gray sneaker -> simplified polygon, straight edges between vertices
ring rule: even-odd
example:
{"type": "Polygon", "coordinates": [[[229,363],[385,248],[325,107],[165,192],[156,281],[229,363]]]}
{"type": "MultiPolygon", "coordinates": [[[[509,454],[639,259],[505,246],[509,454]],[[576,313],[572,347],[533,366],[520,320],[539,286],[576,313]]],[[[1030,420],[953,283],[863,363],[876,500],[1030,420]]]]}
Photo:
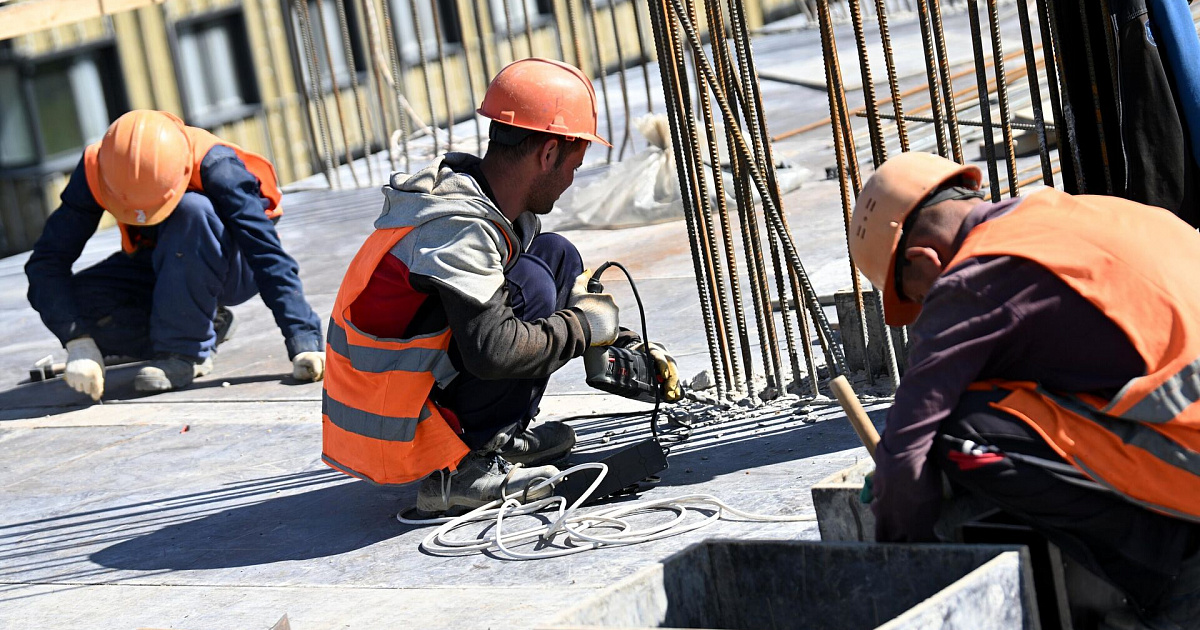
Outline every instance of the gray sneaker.
{"type": "Polygon", "coordinates": [[[552,421],[529,427],[515,435],[508,445],[500,449],[500,455],[510,463],[532,466],[559,461],[568,455],[576,442],[575,430],[565,423],[552,421]]]}
{"type": "Polygon", "coordinates": [[[495,453],[470,452],[459,464],[455,472],[443,470],[435,472],[423,480],[419,486],[416,507],[418,511],[426,514],[441,513],[457,515],[507,496],[511,496],[522,502],[538,500],[552,495],[552,488],[548,486],[535,490],[531,488],[538,482],[558,474],[559,470],[551,465],[528,468],[511,465],[495,453]]]}
{"type": "Polygon", "coordinates": [[[208,374],[213,368],[213,360],[211,355],[198,363],[196,359],[176,354],[169,354],[161,356],[139,370],[134,379],[135,390],[141,392],[164,392],[182,388],[192,383],[194,378],[208,374]]]}

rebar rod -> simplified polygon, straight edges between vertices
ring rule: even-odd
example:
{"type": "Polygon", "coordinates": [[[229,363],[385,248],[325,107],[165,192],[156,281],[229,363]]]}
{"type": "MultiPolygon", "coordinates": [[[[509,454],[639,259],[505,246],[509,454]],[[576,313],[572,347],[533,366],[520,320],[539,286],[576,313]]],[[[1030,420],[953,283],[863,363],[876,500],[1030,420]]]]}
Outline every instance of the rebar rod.
{"type": "Polygon", "coordinates": [[[1009,184],[1010,196],[1015,197],[1019,193],[1016,172],[1016,160],[1009,106],[1007,83],[1004,70],[1003,51],[997,6],[997,0],[987,0],[993,55],[995,62],[994,68],[1001,125],[1005,147],[1005,159],[1009,184]]]}
{"type": "Polygon", "coordinates": [[[600,82],[607,132],[607,137],[610,141],[610,145],[606,149],[606,162],[612,163],[613,147],[611,143],[615,139],[613,133],[612,112],[609,97],[609,92],[606,79],[606,69],[603,52],[599,36],[599,24],[594,0],[584,0],[591,22],[591,31],[595,64],[595,78],[600,82]]]}
{"type": "MultiPolygon", "coordinates": [[[[911,114],[906,114],[905,117],[909,122],[932,123],[935,121],[930,117],[911,114]]],[[[1011,122],[1012,129],[1036,131],[1037,127],[1035,123],[1011,122]]],[[[959,121],[961,125],[982,128],[984,127],[984,122],[978,120],[964,119],[959,121]]],[[[884,114],[880,113],[881,118],[892,120],[894,116],[890,114],[884,114]]],[[[990,124],[991,129],[996,129],[1001,126],[996,124],[990,124]]],[[[865,114],[860,113],[855,116],[865,118],[865,114]]],[[[1049,129],[1054,130],[1053,126],[1048,126],[1049,129]]]]}
{"type": "MultiPolygon", "coordinates": [[[[345,0],[335,0],[336,8],[343,46],[343,52],[346,57],[348,70],[350,77],[351,90],[355,104],[355,114],[358,120],[360,136],[363,144],[363,150],[369,186],[375,183],[374,170],[372,165],[370,141],[367,132],[367,115],[359,89],[357,70],[350,41],[350,34],[345,5],[345,0]]],[[[353,172],[353,162],[351,168],[353,172]]]]}
{"type": "MultiPolygon", "coordinates": [[[[622,160],[628,146],[632,141],[631,121],[632,115],[629,97],[624,54],[621,33],[618,23],[616,4],[609,2],[609,12],[618,63],[618,73],[621,96],[624,109],[623,132],[620,148],[618,154],[618,160],[622,160]]],[[[636,14],[636,7],[631,1],[630,5],[636,14]]]]}
{"type": "Polygon", "coordinates": [[[847,5],[851,14],[851,20],[857,50],[868,124],[868,130],[871,144],[873,167],[878,168],[886,158],[886,152],[875,93],[863,23],[862,13],[859,0],[847,0],[847,5]]]}
{"type": "MultiPolygon", "coordinates": [[[[321,142],[321,155],[325,169],[326,178],[331,188],[340,189],[341,185],[340,175],[334,166],[332,158],[332,139],[328,136],[325,117],[327,115],[320,89],[320,77],[318,64],[316,58],[316,49],[311,30],[311,24],[308,9],[307,0],[293,0],[293,7],[299,7],[298,15],[304,46],[306,64],[309,69],[309,76],[312,95],[312,108],[315,112],[319,138],[321,142]]],[[[312,114],[308,114],[311,120],[312,114]]]]}
{"type": "Polygon", "coordinates": [[[1096,123],[1095,128],[1098,143],[1104,181],[1104,189],[1098,191],[1084,190],[1080,192],[1109,195],[1113,193],[1113,183],[1107,145],[1104,117],[1098,91],[1098,87],[1094,53],[1091,40],[1091,33],[1087,13],[1088,3],[1081,0],[1078,4],[1081,29],[1085,53],[1085,63],[1088,73],[1092,106],[1096,123]]]}
{"type": "MultiPolygon", "coordinates": [[[[891,40],[885,0],[875,0],[877,21],[884,54],[885,66],[888,79],[890,98],[897,121],[897,133],[901,152],[906,152],[910,149],[906,123],[903,118],[904,113],[901,94],[900,94],[891,40]]],[[[886,159],[886,146],[884,146],[883,159],[886,159]]]]}
{"type": "MultiPolygon", "coordinates": [[[[833,128],[835,156],[839,173],[839,189],[842,206],[846,239],[849,247],[851,235],[850,229],[852,212],[851,196],[860,188],[851,175],[856,166],[856,158],[850,153],[853,149],[853,138],[850,129],[850,117],[846,115],[843,84],[840,75],[840,64],[837,57],[836,42],[827,0],[818,0],[817,4],[826,73],[827,94],[833,128]],[[854,190],[850,190],[853,181],[854,190]]],[[[873,384],[873,375],[867,358],[869,343],[869,332],[860,277],[852,257],[848,256],[856,311],[867,377],[873,384]]]]}
{"type": "Polygon", "coordinates": [[[680,44],[675,36],[673,23],[665,12],[661,16],[653,11],[651,14],[658,54],[668,120],[672,133],[672,139],[677,175],[679,179],[683,202],[685,223],[691,248],[691,253],[702,317],[708,340],[710,362],[713,368],[713,375],[718,387],[719,397],[723,391],[722,376],[717,349],[717,343],[705,276],[695,223],[697,212],[695,203],[699,196],[687,162],[684,129],[685,122],[682,115],[682,102],[686,96],[680,91],[686,87],[686,79],[680,77],[681,59],[680,44]]]}
{"type": "MultiPolygon", "coordinates": [[[[430,7],[435,35],[435,48],[438,59],[438,65],[442,88],[442,98],[446,115],[447,151],[453,151],[454,145],[454,137],[453,130],[455,123],[455,115],[451,97],[452,93],[449,88],[448,69],[444,47],[441,35],[443,29],[437,0],[429,0],[430,7]]],[[[485,75],[491,76],[487,70],[485,60],[485,75]]],[[[435,123],[434,132],[436,137],[437,126],[435,123]]]]}
{"type": "MultiPolygon", "coordinates": [[[[733,323],[730,318],[727,293],[712,213],[712,203],[706,203],[707,213],[702,216],[707,248],[707,257],[710,261],[713,290],[714,311],[719,317],[713,319],[719,324],[718,339],[721,344],[720,352],[724,366],[724,379],[731,389],[740,389],[741,375],[733,348],[733,323]]],[[[707,90],[697,73],[696,84],[709,158],[713,168],[713,182],[718,216],[727,217],[724,183],[720,167],[721,161],[712,111],[707,90]]],[[[695,5],[689,0],[688,10],[691,17],[695,19],[695,5]]],[[[702,55],[703,51],[692,50],[693,55],[702,55]]],[[[706,186],[702,190],[708,202],[706,186]]],[[[703,170],[703,162],[698,164],[703,170]]]]}
{"type": "Polygon", "coordinates": [[[983,64],[984,53],[981,30],[978,13],[978,0],[968,0],[968,11],[976,68],[976,81],[978,86],[980,115],[984,134],[985,150],[987,158],[987,166],[991,190],[991,200],[997,203],[1000,199],[1000,185],[997,166],[990,107],[990,103],[985,70],[983,64]]]}
{"type": "MultiPolygon", "coordinates": [[[[480,102],[476,100],[475,85],[475,74],[471,64],[471,60],[467,52],[467,48],[464,44],[462,55],[467,77],[467,83],[468,97],[473,105],[480,102]]],[[[482,124],[479,116],[473,114],[472,117],[474,123],[476,139],[476,147],[477,153],[482,154],[483,150],[483,137],[482,124]]],[[[456,3],[454,11],[456,22],[460,33],[466,32],[466,25],[461,12],[456,3]]],[[[482,41],[477,39],[476,44],[477,48],[482,45],[482,41]]]]}
{"type": "MultiPolygon", "coordinates": [[[[428,60],[425,50],[425,41],[421,27],[417,4],[417,0],[408,0],[414,33],[426,96],[430,120],[434,156],[440,154],[437,130],[439,126],[434,100],[428,60]]],[[[440,36],[436,38],[440,48],[440,36]]]]}
{"type": "Polygon", "coordinates": [[[635,27],[644,83],[648,112],[654,112],[653,101],[653,95],[651,86],[649,65],[651,60],[647,53],[641,15],[638,7],[637,0],[630,0],[631,9],[634,19],[635,27]]]}
{"type": "Polygon", "coordinates": [[[930,101],[933,105],[933,116],[938,122],[934,124],[939,156],[947,157],[951,155],[947,142],[942,103],[939,94],[940,89],[939,70],[932,35],[932,29],[927,0],[917,0],[921,35],[924,48],[930,101]]]}
{"type": "Polygon", "coordinates": [[[1041,98],[1041,90],[1037,70],[1036,55],[1032,38],[1031,28],[1027,2],[1023,0],[1017,1],[1018,19],[1020,27],[1027,74],[1027,81],[1034,118],[1035,129],[1039,145],[1039,155],[1043,176],[1043,182],[1048,186],[1053,186],[1054,182],[1046,131],[1045,118],[1041,98]]]}
{"type": "Polygon", "coordinates": [[[342,145],[345,152],[345,159],[356,188],[362,187],[355,169],[346,130],[347,124],[339,84],[338,75],[334,61],[332,45],[330,43],[330,33],[322,5],[318,3],[317,11],[318,17],[318,24],[322,35],[321,39],[329,69],[331,86],[331,91],[333,95],[337,117],[337,129],[341,135],[342,145]]]}
{"type": "MultiPolygon", "coordinates": [[[[390,83],[393,93],[393,104],[396,108],[399,132],[406,171],[411,169],[409,146],[409,137],[411,130],[408,116],[403,104],[407,90],[407,83],[395,40],[395,34],[391,18],[391,6],[386,6],[383,11],[384,34],[382,37],[387,45],[388,60],[392,79],[390,83]]],[[[374,14],[374,0],[361,0],[363,7],[374,14]]],[[[381,117],[385,117],[383,87],[380,85],[380,95],[381,117]]],[[[391,167],[395,170],[397,166],[392,156],[390,137],[388,143],[388,152],[391,167]]],[[[380,77],[384,77],[385,71],[376,64],[380,77]]],[[[388,137],[385,122],[384,136],[388,137]]]]}
{"type": "Polygon", "coordinates": [[[940,0],[929,0],[931,24],[940,72],[940,82],[943,96],[945,100],[946,118],[950,141],[951,155],[956,162],[964,163],[961,136],[953,94],[952,77],[949,70],[949,57],[947,52],[940,4],[940,0]]]}

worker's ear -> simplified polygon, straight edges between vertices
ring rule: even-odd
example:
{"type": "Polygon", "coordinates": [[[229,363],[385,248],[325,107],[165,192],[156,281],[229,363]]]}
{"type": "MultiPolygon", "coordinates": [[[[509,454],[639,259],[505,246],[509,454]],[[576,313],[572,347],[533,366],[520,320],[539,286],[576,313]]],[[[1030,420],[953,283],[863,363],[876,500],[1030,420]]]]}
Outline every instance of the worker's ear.
{"type": "Polygon", "coordinates": [[[553,137],[544,143],[538,153],[539,167],[542,173],[549,172],[553,170],[557,161],[558,155],[564,148],[563,143],[553,137]]]}
{"type": "Polygon", "coordinates": [[[939,254],[934,248],[919,246],[908,247],[905,251],[905,258],[915,266],[935,269],[939,271],[942,269],[942,265],[939,254]]]}

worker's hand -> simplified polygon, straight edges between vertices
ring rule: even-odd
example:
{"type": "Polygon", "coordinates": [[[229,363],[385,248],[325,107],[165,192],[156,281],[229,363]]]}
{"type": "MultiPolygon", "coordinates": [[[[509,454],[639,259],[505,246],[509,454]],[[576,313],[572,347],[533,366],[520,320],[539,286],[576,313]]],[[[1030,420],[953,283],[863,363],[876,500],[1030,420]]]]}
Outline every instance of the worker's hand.
{"type": "MultiPolygon", "coordinates": [[[[681,399],[683,395],[682,388],[679,381],[677,364],[672,356],[668,354],[664,346],[653,342],[649,346],[649,353],[656,363],[658,375],[664,387],[664,398],[666,402],[673,403],[681,399]]],[[[639,342],[629,347],[632,351],[644,352],[643,343],[639,342]]]]}
{"type": "Polygon", "coordinates": [[[94,340],[89,337],[82,337],[69,341],[66,345],[68,357],[64,375],[64,379],[71,388],[90,397],[95,401],[99,401],[103,394],[105,372],[103,356],[94,340]]]}
{"type": "Polygon", "coordinates": [[[875,471],[872,471],[865,476],[862,490],[860,492],[860,502],[864,504],[869,504],[874,500],[873,491],[873,477],[875,471]]]}
{"type": "Polygon", "coordinates": [[[321,351],[308,351],[297,354],[293,360],[293,377],[298,380],[303,381],[318,381],[322,380],[325,370],[325,352],[321,351]]]}
{"type": "Polygon", "coordinates": [[[589,325],[591,332],[591,346],[604,346],[611,345],[617,338],[619,331],[619,310],[611,294],[605,293],[585,293],[581,295],[572,297],[567,304],[582,311],[589,325]]]}

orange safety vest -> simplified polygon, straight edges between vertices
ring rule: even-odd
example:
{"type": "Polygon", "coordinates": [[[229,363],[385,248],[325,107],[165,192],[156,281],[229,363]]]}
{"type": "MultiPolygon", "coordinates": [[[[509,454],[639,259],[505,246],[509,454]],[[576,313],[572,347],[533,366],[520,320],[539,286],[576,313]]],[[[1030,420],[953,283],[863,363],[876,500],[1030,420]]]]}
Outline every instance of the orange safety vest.
{"type": "Polygon", "coordinates": [[[344,473],[380,484],[402,484],[415,481],[438,469],[455,468],[469,450],[428,396],[437,381],[454,377],[447,351],[452,334],[448,327],[436,333],[405,339],[380,339],[355,328],[351,306],[364,290],[382,259],[413,227],[377,229],[364,244],[351,263],[336,298],[327,333],[327,361],[322,404],[323,438],[323,461],[344,473]]]}
{"type": "MultiPolygon", "coordinates": [[[[273,165],[265,158],[255,153],[243,149],[235,144],[223,140],[206,130],[194,127],[183,127],[191,146],[195,164],[187,190],[203,193],[203,189],[200,172],[200,164],[215,145],[222,145],[233,149],[248,171],[256,177],[260,186],[260,194],[268,200],[267,216],[273,220],[282,215],[281,201],[282,195],[278,185],[278,179],[273,165]]],[[[98,154],[100,142],[87,146],[84,153],[85,172],[88,185],[93,196],[98,202],[101,197],[99,189],[98,154]]],[[[127,224],[117,223],[121,230],[122,250],[132,254],[142,242],[140,234],[127,224]]]]}
{"type": "Polygon", "coordinates": [[[1200,369],[1200,234],[1166,210],[1111,197],[1075,196],[1047,188],[1028,197],[1010,213],[973,228],[947,269],[970,257],[1007,255],[1028,259],[1048,269],[1107,316],[1125,333],[1146,364],[1146,373],[1129,381],[1111,401],[1085,394],[1050,392],[1032,382],[992,381],[972,387],[1001,387],[1011,393],[993,406],[1017,416],[1038,432],[1057,453],[1092,479],[1149,508],[1181,518],[1200,521],[1200,369]]]}

